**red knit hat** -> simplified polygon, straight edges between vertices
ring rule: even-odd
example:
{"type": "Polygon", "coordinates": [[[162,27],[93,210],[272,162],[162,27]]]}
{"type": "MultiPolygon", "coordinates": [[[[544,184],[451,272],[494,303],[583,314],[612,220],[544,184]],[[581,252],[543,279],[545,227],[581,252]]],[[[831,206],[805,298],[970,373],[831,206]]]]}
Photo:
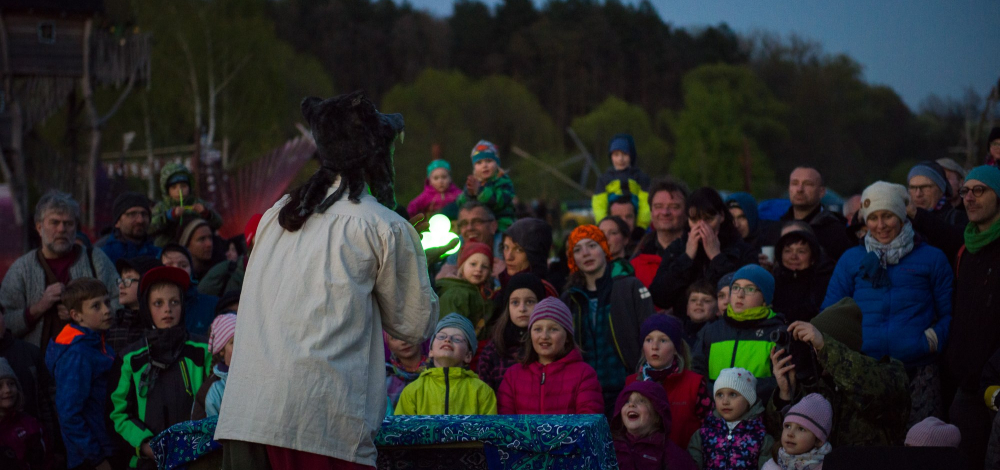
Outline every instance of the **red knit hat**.
{"type": "Polygon", "coordinates": [[[482,254],[486,256],[488,260],[492,263],[493,256],[492,249],[490,246],[484,243],[474,241],[465,243],[465,244],[461,250],[458,262],[458,266],[462,266],[468,258],[475,254],[482,254]]]}
{"type": "Polygon", "coordinates": [[[569,236],[567,244],[568,265],[571,273],[577,272],[579,268],[576,264],[573,254],[573,249],[578,242],[584,239],[591,239],[598,243],[606,254],[606,258],[610,261],[610,250],[604,233],[595,225],[581,225],[574,229],[569,236]]]}

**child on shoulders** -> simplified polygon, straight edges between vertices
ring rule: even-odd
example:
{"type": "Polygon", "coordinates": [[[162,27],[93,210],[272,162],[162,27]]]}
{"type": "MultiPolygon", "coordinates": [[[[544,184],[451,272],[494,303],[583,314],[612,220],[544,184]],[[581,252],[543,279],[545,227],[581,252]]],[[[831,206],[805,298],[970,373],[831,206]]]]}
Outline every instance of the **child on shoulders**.
{"type": "Polygon", "coordinates": [[[465,188],[461,195],[457,198],[456,203],[460,207],[470,200],[478,200],[489,208],[497,219],[499,233],[503,232],[514,222],[515,212],[513,201],[515,195],[512,181],[500,167],[500,158],[498,149],[493,143],[481,139],[472,150],[471,157],[474,169],[472,174],[467,178],[465,188]]]}
{"type": "Polygon", "coordinates": [[[528,330],[531,340],[526,342],[522,362],[508,369],[504,376],[499,389],[499,414],[604,414],[604,403],[601,387],[594,369],[585,362],[574,341],[573,320],[569,309],[560,299],[549,297],[539,302],[530,316],[528,330]]]}
{"type": "Polygon", "coordinates": [[[497,413],[497,402],[494,392],[471,371],[467,369],[475,353],[477,342],[473,325],[466,317],[452,312],[438,322],[429,354],[433,367],[421,373],[419,377],[403,389],[394,411],[394,415],[493,415],[497,413]]]}
{"type": "Polygon", "coordinates": [[[770,457],[769,452],[775,441],[767,432],[761,416],[764,409],[763,403],[758,401],[756,392],[757,380],[748,370],[740,368],[723,369],[714,385],[715,412],[704,420],[703,427],[693,435],[687,450],[701,469],[720,470],[738,468],[760,468],[770,457]]]}
{"type": "Polygon", "coordinates": [[[411,201],[407,207],[408,216],[413,217],[419,214],[424,214],[426,219],[439,212],[458,198],[462,191],[453,183],[450,164],[446,160],[436,159],[427,166],[427,175],[423,192],[411,201]]]}
{"type": "Polygon", "coordinates": [[[162,247],[178,235],[179,227],[183,227],[190,220],[200,218],[205,220],[213,231],[219,229],[223,223],[219,213],[210,208],[205,201],[194,195],[194,177],[187,167],[179,163],[173,163],[164,166],[160,174],[160,186],[162,198],[153,208],[149,231],[150,236],[155,236],[155,246],[162,247]]]}

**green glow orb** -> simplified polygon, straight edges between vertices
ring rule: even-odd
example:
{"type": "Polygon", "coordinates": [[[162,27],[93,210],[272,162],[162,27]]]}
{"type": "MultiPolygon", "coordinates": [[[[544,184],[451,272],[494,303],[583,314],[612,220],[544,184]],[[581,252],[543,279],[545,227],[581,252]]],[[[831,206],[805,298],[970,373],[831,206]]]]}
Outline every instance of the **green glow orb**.
{"type": "MultiPolygon", "coordinates": [[[[442,214],[433,215],[429,220],[429,231],[421,233],[421,243],[424,250],[444,246],[459,236],[450,231],[451,227],[451,222],[449,218],[442,214]]],[[[459,252],[460,245],[457,246],[445,254],[449,255],[459,252]]]]}

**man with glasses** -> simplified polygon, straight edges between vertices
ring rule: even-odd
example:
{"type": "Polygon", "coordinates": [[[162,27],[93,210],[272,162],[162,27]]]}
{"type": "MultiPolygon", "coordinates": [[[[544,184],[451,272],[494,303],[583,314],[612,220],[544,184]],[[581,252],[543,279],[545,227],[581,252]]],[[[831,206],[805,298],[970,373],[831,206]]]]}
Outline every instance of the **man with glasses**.
{"type": "Polygon", "coordinates": [[[113,264],[103,251],[84,248],[74,243],[80,213],[79,204],[68,194],[52,190],[43,195],[36,206],[35,215],[35,226],[41,238],[41,247],[31,251],[16,260],[8,270],[0,287],[0,304],[3,308],[6,324],[16,337],[40,347],[44,352],[50,340],[56,337],[69,320],[69,311],[62,305],[61,297],[64,286],[74,279],[82,277],[91,277],[102,281],[108,289],[112,302],[112,309],[119,308],[118,300],[117,275],[113,264]]]}
{"type": "Polygon", "coordinates": [[[989,397],[980,388],[980,380],[985,364],[1000,346],[1000,240],[1000,169],[992,166],[980,166],[971,170],[958,194],[962,197],[970,221],[964,232],[964,248],[957,257],[957,271],[950,336],[944,353],[945,387],[957,388],[950,409],[951,422],[961,430],[962,438],[960,448],[970,459],[970,468],[983,468],[983,460],[991,424],[991,409],[996,410],[1000,395],[988,389],[989,397]]]}
{"type": "Polygon", "coordinates": [[[151,213],[151,204],[146,196],[136,192],[126,192],[119,195],[113,203],[113,209],[114,231],[106,238],[97,244],[114,263],[122,258],[132,258],[140,256],[159,257],[160,249],[156,247],[148,236],[151,213]]]}
{"type": "MultiPolygon", "coordinates": [[[[494,256],[492,265],[493,277],[499,276],[506,268],[503,257],[502,234],[498,232],[498,223],[494,215],[485,205],[478,201],[469,201],[460,208],[458,219],[456,226],[463,244],[467,241],[477,241],[493,245],[494,256]]],[[[448,257],[435,278],[438,279],[457,276],[457,268],[458,252],[448,257]]]]}
{"type": "Polygon", "coordinates": [[[942,250],[948,257],[953,266],[956,255],[963,243],[962,235],[968,220],[963,206],[955,207],[950,202],[958,188],[951,188],[945,169],[935,161],[924,161],[912,167],[908,175],[908,190],[910,202],[907,207],[907,217],[911,220],[914,230],[924,236],[928,244],[942,250]]]}

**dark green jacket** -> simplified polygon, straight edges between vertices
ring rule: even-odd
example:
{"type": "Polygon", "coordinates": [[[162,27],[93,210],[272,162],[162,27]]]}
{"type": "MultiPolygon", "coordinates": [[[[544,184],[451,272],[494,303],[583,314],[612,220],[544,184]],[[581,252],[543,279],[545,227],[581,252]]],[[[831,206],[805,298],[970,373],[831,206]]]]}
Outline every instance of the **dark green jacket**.
{"type": "Polygon", "coordinates": [[[502,170],[498,170],[498,174],[483,183],[477,195],[472,197],[465,190],[458,196],[456,203],[459,208],[472,199],[477,200],[487,206],[495,217],[498,223],[498,232],[504,232],[515,220],[515,211],[513,200],[515,195],[512,181],[502,170]]]}
{"type": "Polygon", "coordinates": [[[166,165],[161,169],[160,180],[160,187],[162,198],[153,208],[149,231],[151,236],[155,236],[154,245],[161,247],[176,238],[178,227],[183,227],[185,223],[195,218],[204,218],[213,230],[217,230],[222,224],[221,216],[215,211],[209,207],[208,203],[195,196],[195,182],[192,174],[184,165],[176,163],[166,165]],[[189,199],[183,201],[171,198],[168,191],[167,183],[173,176],[179,174],[185,175],[191,186],[189,199]],[[205,207],[208,214],[198,214],[189,208],[195,204],[201,204],[205,207]],[[177,206],[183,207],[184,211],[180,218],[174,219],[170,213],[177,206]]]}
{"type": "Polygon", "coordinates": [[[493,302],[482,297],[478,287],[461,278],[443,278],[436,281],[439,297],[439,309],[441,318],[451,313],[457,313],[469,319],[479,333],[493,312],[493,302]]]}
{"type": "Polygon", "coordinates": [[[767,318],[748,321],[737,321],[727,316],[706,326],[699,332],[698,340],[692,353],[692,370],[707,377],[710,389],[723,369],[734,367],[745,368],[757,378],[757,393],[759,397],[767,397],[776,386],[770,366],[770,353],[775,344],[770,341],[771,332],[785,328],[784,318],[772,310],[767,318]]]}
{"type": "MultiPolygon", "coordinates": [[[[824,338],[824,348],[817,352],[817,359],[824,373],[822,378],[811,384],[800,384],[792,398],[791,404],[811,393],[820,393],[831,403],[833,411],[833,428],[828,440],[838,446],[857,447],[902,445],[906,435],[911,401],[908,389],[908,378],[903,363],[887,356],[877,360],[848,348],[826,334],[824,338]]],[[[783,419],[782,410],[791,403],[780,400],[779,390],[774,390],[767,405],[765,419],[769,432],[780,435],[783,419]]]]}
{"type": "Polygon", "coordinates": [[[220,297],[228,291],[241,291],[245,272],[245,255],[240,257],[235,261],[230,261],[226,260],[216,264],[199,280],[197,288],[198,292],[202,294],[220,297]]]}
{"type": "Polygon", "coordinates": [[[115,431],[136,450],[130,464],[133,468],[137,466],[142,444],[172,425],[189,419],[196,394],[211,372],[211,355],[207,344],[189,338],[185,343],[180,358],[177,362],[160,372],[152,389],[142,385],[142,375],[150,366],[149,350],[144,339],[132,345],[122,357],[117,379],[112,381],[115,387],[111,394],[112,408],[111,417],[115,431]]]}

